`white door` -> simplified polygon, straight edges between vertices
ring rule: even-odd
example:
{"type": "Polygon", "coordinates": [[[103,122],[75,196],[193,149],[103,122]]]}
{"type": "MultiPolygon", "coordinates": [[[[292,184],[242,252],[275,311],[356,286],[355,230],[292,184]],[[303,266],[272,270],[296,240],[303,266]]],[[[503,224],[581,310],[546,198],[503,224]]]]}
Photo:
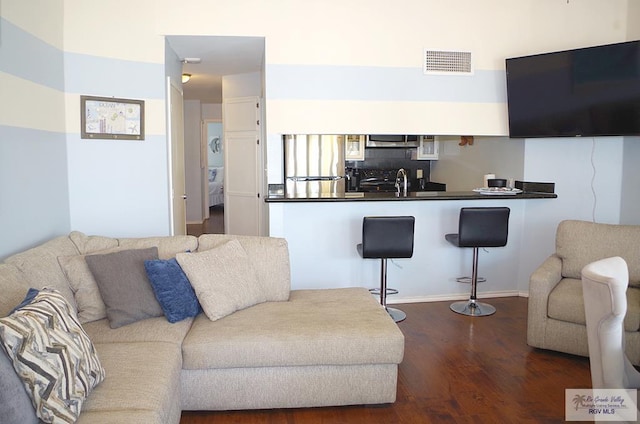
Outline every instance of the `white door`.
{"type": "Polygon", "coordinates": [[[186,199],[185,178],[184,155],[184,128],[183,105],[183,94],[181,89],[174,84],[168,78],[169,108],[169,149],[170,187],[171,205],[170,209],[171,223],[170,222],[171,235],[186,235],[186,199]]]}
{"type": "Polygon", "coordinates": [[[250,235],[264,235],[265,229],[262,223],[263,207],[262,190],[262,172],[263,166],[261,140],[260,99],[256,97],[226,98],[223,103],[223,111],[225,184],[224,188],[225,196],[225,232],[229,234],[250,235]]]}

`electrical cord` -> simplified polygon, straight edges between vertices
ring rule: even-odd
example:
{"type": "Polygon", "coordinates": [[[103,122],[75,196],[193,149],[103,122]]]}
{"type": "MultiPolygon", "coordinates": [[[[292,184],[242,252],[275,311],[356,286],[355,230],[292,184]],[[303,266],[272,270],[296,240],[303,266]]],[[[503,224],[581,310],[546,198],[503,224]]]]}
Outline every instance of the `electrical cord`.
{"type": "Polygon", "coordinates": [[[597,201],[597,197],[594,185],[595,180],[596,176],[596,169],[594,161],[595,149],[595,137],[592,137],[592,142],[591,159],[590,157],[592,170],[591,186],[591,190],[593,199],[592,216],[592,222],[596,222],[595,216],[596,210],[597,201]]]}

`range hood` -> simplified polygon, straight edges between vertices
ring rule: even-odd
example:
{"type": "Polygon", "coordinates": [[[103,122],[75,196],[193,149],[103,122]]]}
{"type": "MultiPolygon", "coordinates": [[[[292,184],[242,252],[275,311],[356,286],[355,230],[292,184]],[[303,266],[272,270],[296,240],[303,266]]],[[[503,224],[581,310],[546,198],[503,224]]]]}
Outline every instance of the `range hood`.
{"type": "Polygon", "coordinates": [[[398,135],[383,134],[379,135],[368,135],[366,141],[366,147],[375,148],[402,148],[419,147],[419,140],[420,136],[416,135],[398,135]]]}

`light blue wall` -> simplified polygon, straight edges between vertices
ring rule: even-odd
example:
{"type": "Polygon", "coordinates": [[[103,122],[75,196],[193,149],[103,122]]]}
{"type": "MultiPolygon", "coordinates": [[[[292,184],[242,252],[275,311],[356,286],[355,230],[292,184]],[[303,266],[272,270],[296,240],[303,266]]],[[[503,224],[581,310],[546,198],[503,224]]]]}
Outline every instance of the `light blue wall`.
{"type": "Polygon", "coordinates": [[[150,110],[162,110],[166,94],[165,65],[101,57],[85,54],[65,53],[66,92],[72,96],[72,107],[68,113],[80,113],[76,100],[81,94],[87,95],[145,100],[145,139],[141,141],[129,140],[96,140],[81,139],[78,129],[70,127],[67,136],[68,150],[69,196],[71,228],[89,234],[97,234],[115,237],[131,237],[169,234],[167,138],[155,128],[150,110]]]}
{"type": "MultiPolygon", "coordinates": [[[[620,223],[623,215],[622,200],[627,196],[622,185],[624,160],[623,137],[565,138],[525,139],[524,169],[524,181],[554,182],[558,199],[528,202],[523,219],[523,234],[520,248],[523,253],[520,259],[520,290],[526,291],[529,275],[545,258],[555,251],[555,234],[558,223],[563,220],[573,219],[615,224],[620,223]]],[[[626,206],[636,210],[640,207],[637,198],[626,206]]],[[[635,224],[640,224],[640,216],[636,215],[635,224]]],[[[638,168],[628,170],[637,175],[638,168]]]]}
{"type": "Polygon", "coordinates": [[[1,224],[0,253],[1,258],[72,230],[115,236],[161,235],[169,233],[167,142],[164,127],[165,74],[179,79],[181,66],[175,54],[167,53],[166,64],[124,60],[65,51],[60,47],[63,43],[63,0],[48,4],[46,32],[41,29],[41,15],[23,16],[10,7],[0,10],[18,19],[20,26],[4,16],[0,17],[0,82],[2,107],[15,113],[0,115],[0,220],[1,224]],[[148,118],[145,141],[84,140],[79,137],[80,99],[81,94],[146,100],[146,112],[160,110],[163,116],[148,118]]]}
{"type": "MultiPolygon", "coordinates": [[[[64,91],[64,57],[62,51],[45,40],[40,39],[0,16],[0,71],[30,81],[34,83],[60,91],[64,91]]],[[[49,18],[53,20],[59,19],[59,25],[63,24],[60,16],[52,16],[49,18]]],[[[58,36],[62,38],[62,27],[58,36]]]]}
{"type": "MultiPolygon", "coordinates": [[[[0,16],[0,93],[1,108],[16,111],[14,115],[4,114],[0,118],[0,259],[59,235],[68,233],[70,228],[66,138],[64,131],[64,86],[63,53],[48,42],[34,36],[0,16]],[[22,96],[15,98],[6,94],[19,84],[22,96]],[[24,126],[27,113],[28,127],[24,126]]],[[[62,38],[62,3],[58,1],[59,13],[55,13],[55,4],[48,18],[52,21],[51,26],[59,31],[49,42],[58,44],[62,38]]]]}
{"type": "Polygon", "coordinates": [[[286,65],[272,64],[267,66],[268,82],[268,98],[274,100],[327,100],[419,102],[506,103],[506,85],[503,71],[479,70],[468,76],[436,75],[425,76],[420,66],[412,67],[337,66],[321,65],[286,65]]]}
{"type": "Polygon", "coordinates": [[[623,152],[622,181],[621,187],[622,191],[620,224],[640,224],[640,168],[639,164],[640,152],[640,137],[627,137],[624,139],[623,152]]]}
{"type": "Polygon", "coordinates": [[[51,238],[68,233],[70,229],[69,210],[69,200],[67,184],[67,165],[65,135],[60,133],[0,125],[0,259],[27,248],[34,246],[51,238]]]}

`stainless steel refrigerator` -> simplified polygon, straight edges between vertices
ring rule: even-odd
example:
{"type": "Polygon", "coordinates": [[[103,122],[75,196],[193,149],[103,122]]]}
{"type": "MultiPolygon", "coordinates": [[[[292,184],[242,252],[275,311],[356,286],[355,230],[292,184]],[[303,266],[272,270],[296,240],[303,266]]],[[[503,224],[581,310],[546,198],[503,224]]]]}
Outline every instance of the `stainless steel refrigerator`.
{"type": "Polygon", "coordinates": [[[334,197],[345,194],[345,178],[344,135],[284,135],[285,196],[289,197],[334,197]]]}

